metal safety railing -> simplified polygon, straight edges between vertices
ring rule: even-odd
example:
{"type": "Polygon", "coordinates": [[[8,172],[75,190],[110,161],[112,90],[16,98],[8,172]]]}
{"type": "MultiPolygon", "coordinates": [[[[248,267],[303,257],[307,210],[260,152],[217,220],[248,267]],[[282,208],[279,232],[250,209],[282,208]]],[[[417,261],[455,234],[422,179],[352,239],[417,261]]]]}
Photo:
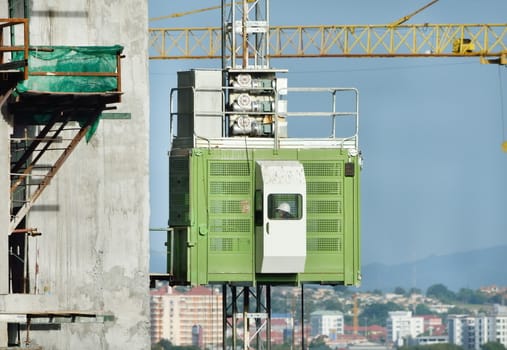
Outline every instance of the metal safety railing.
{"type": "Polygon", "coordinates": [[[176,138],[187,139],[187,146],[196,147],[212,147],[218,143],[223,147],[243,147],[245,140],[228,134],[227,130],[232,116],[242,116],[253,117],[266,116],[272,119],[274,133],[271,137],[245,137],[248,142],[254,143],[259,147],[272,147],[276,149],[280,147],[338,147],[359,149],[359,93],[356,88],[342,87],[299,87],[278,89],[272,88],[263,88],[263,90],[271,90],[274,97],[273,102],[274,107],[272,111],[243,111],[227,110],[225,100],[228,90],[238,91],[238,88],[226,87],[209,89],[190,87],[171,88],[169,108],[171,149],[176,138]],[[196,110],[188,106],[178,106],[176,102],[181,91],[187,91],[193,96],[184,100],[196,102],[200,93],[213,93],[221,98],[220,109],[210,110],[196,110]],[[196,116],[200,119],[213,118],[220,120],[221,135],[209,136],[200,134],[195,132],[196,116]],[[279,125],[282,121],[287,122],[289,117],[291,122],[304,119],[303,123],[311,122],[311,126],[299,127],[303,131],[294,136],[281,136],[279,125]],[[183,123],[183,118],[193,118],[193,122],[183,124],[195,126],[193,132],[188,131],[186,135],[178,135],[174,123],[183,123]],[[296,99],[295,109],[300,111],[295,112],[287,110],[288,100],[287,96],[292,94],[304,97],[296,99]],[[301,105],[305,101],[313,101],[307,104],[313,107],[322,107],[322,110],[300,110],[301,105]],[[311,136],[304,133],[310,130],[316,131],[320,136],[311,136]],[[345,99],[338,97],[345,94],[351,95],[345,99]],[[338,123],[347,118],[346,124],[338,123]],[[349,107],[341,109],[345,105],[349,107]],[[328,120],[329,124],[324,125],[328,120]]]}
{"type": "Polygon", "coordinates": [[[23,69],[25,81],[28,77],[28,63],[29,41],[28,19],[24,18],[0,18],[0,27],[1,31],[0,36],[0,70],[23,69]],[[13,59],[12,53],[17,52],[22,52],[23,59],[13,59]],[[15,45],[15,40],[17,37],[21,37],[23,44],[21,45],[15,45]],[[6,53],[11,53],[10,61],[7,61],[6,57],[6,53]],[[6,37],[10,37],[10,44],[4,41],[6,37]],[[10,36],[5,33],[6,29],[11,31],[10,36]],[[22,31],[17,29],[22,26],[22,31]]]}

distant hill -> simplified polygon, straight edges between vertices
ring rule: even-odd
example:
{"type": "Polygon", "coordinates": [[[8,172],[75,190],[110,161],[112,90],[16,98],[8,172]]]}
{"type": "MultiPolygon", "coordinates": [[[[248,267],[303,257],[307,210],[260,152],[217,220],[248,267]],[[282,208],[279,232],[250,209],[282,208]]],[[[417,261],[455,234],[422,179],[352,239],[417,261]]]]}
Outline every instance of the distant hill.
{"type": "Polygon", "coordinates": [[[461,288],[469,288],[474,290],[487,285],[507,286],[507,245],[490,248],[440,256],[431,256],[418,261],[396,265],[370,264],[362,267],[362,285],[360,290],[369,291],[376,289],[384,291],[393,291],[395,287],[401,287],[405,289],[418,288],[425,292],[429,286],[439,283],[456,292],[461,288]]]}

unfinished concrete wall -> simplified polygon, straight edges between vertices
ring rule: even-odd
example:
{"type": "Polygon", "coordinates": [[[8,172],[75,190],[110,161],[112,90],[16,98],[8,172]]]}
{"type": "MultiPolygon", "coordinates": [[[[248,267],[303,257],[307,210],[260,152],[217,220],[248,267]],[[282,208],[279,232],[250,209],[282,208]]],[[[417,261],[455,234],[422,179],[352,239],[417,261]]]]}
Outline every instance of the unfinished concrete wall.
{"type": "MultiPolygon", "coordinates": [[[[51,330],[31,330],[30,340],[46,349],[146,349],[150,347],[149,326],[149,244],[148,240],[149,220],[148,154],[149,142],[148,58],[147,51],[148,39],[147,0],[47,0],[43,1],[31,1],[30,26],[30,41],[32,45],[123,45],[125,57],[122,61],[122,81],[123,101],[114,112],[130,113],[131,119],[117,120],[101,120],[98,130],[88,144],[84,140],[63,166],[27,217],[27,227],[37,227],[43,236],[30,238],[30,288],[32,295],[11,295],[0,299],[0,308],[5,312],[74,311],[113,315],[114,320],[101,323],[74,323],[62,324],[51,330]]],[[[5,170],[4,138],[0,137],[0,167],[5,170]]],[[[6,198],[6,176],[2,173],[0,177],[0,194],[6,198]]],[[[4,201],[0,201],[0,227],[5,227],[4,201]]],[[[5,136],[6,128],[0,123],[0,134],[5,136]]]]}

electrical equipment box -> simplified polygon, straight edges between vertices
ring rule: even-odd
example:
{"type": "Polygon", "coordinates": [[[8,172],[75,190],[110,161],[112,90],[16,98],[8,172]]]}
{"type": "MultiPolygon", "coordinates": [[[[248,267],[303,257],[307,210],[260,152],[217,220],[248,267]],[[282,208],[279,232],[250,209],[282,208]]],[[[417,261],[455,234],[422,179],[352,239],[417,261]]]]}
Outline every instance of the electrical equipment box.
{"type": "Polygon", "coordinates": [[[178,111],[179,115],[177,128],[179,137],[193,137],[194,135],[205,138],[216,137],[221,137],[222,133],[222,104],[223,100],[222,95],[222,74],[221,70],[192,70],[188,71],[178,72],[178,111]]]}

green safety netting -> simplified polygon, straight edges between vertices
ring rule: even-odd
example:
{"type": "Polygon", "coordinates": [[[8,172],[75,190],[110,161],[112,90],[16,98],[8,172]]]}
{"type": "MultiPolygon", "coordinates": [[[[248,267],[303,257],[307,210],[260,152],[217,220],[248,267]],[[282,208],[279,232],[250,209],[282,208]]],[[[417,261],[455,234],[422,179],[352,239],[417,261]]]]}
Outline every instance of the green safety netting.
{"type": "MultiPolygon", "coordinates": [[[[18,83],[14,95],[21,95],[26,91],[41,92],[70,93],[96,93],[118,91],[118,81],[116,76],[83,76],[78,73],[117,73],[117,60],[123,50],[122,46],[116,45],[113,46],[31,46],[28,59],[28,68],[30,73],[39,72],[49,73],[48,75],[36,76],[32,75],[26,80],[18,83]],[[50,75],[55,72],[64,72],[70,74],[62,76],[50,75]]],[[[51,115],[42,111],[31,116],[38,125],[49,121],[51,115]]],[[[86,139],[88,142],[97,129],[100,119],[98,117],[92,124],[86,135],[86,139]]],[[[88,116],[75,116],[73,119],[79,122],[82,127],[88,116]]],[[[23,59],[22,53],[16,53],[15,61],[23,59]]]]}
{"type": "Polygon", "coordinates": [[[38,76],[31,76],[26,80],[18,84],[17,89],[17,93],[22,93],[26,91],[69,92],[100,92],[117,91],[118,82],[116,77],[97,76],[88,76],[72,75],[71,73],[94,73],[98,72],[103,73],[115,73],[117,70],[117,61],[118,55],[124,50],[122,46],[116,45],[114,46],[88,46],[84,47],[76,46],[33,46],[29,52],[28,67],[30,73],[37,72],[44,72],[48,73],[59,72],[65,72],[71,74],[64,76],[56,76],[52,75],[38,76]]]}

